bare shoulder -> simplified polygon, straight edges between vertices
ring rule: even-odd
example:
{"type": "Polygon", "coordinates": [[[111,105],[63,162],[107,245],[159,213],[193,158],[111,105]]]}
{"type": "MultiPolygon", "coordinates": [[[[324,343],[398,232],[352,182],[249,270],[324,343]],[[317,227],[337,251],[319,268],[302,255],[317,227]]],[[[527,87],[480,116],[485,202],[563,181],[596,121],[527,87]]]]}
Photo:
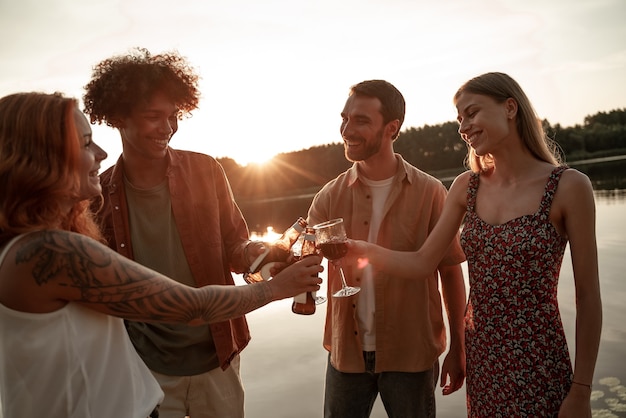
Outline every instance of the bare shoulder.
{"type": "Polygon", "coordinates": [[[593,194],[593,190],[591,182],[587,175],[573,168],[568,168],[562,173],[557,192],[557,197],[562,198],[567,198],[575,199],[583,194],[593,194]]]}
{"type": "Polygon", "coordinates": [[[84,235],[64,230],[41,230],[23,234],[8,251],[6,260],[5,262],[17,264],[27,263],[31,261],[36,260],[44,253],[48,254],[55,253],[71,254],[77,248],[84,247],[97,242],[84,235]]]}
{"type": "Polygon", "coordinates": [[[0,297],[0,302],[12,309],[27,312],[49,312],[61,308],[71,296],[73,283],[77,277],[85,277],[90,270],[90,266],[84,261],[95,257],[91,256],[106,247],[81,234],[60,230],[43,230],[29,233],[20,237],[7,253],[1,268],[0,297]]]}
{"type": "Polygon", "coordinates": [[[79,259],[91,258],[96,255],[108,253],[112,251],[108,247],[85,235],[65,230],[44,230],[35,232],[29,234],[16,245],[16,262],[27,262],[33,259],[50,257],[54,255],[79,259]]]}
{"type": "Polygon", "coordinates": [[[554,196],[551,212],[551,220],[558,226],[563,224],[566,219],[582,219],[591,218],[595,210],[595,206],[593,190],[591,182],[587,175],[575,169],[569,168],[563,172],[554,196]]]}
{"type": "Polygon", "coordinates": [[[75,240],[79,242],[92,242],[96,243],[98,242],[85,235],[70,231],[59,229],[47,229],[28,233],[24,238],[23,243],[28,243],[32,245],[45,243],[57,240],[67,241],[68,240],[75,240]]]}
{"type": "Polygon", "coordinates": [[[469,180],[472,174],[472,170],[468,170],[459,174],[454,180],[452,185],[458,184],[467,187],[468,183],[469,185],[469,180]]]}
{"type": "Polygon", "coordinates": [[[89,237],[81,234],[64,230],[44,230],[31,233],[18,242],[13,250],[13,255],[10,259],[26,276],[31,277],[38,286],[54,283],[61,286],[74,285],[76,281],[94,280],[94,270],[110,267],[114,258],[113,251],[104,245],[89,237]]]}
{"type": "Polygon", "coordinates": [[[466,204],[467,192],[472,172],[468,170],[458,175],[454,180],[449,190],[448,198],[454,200],[455,202],[464,206],[466,204]]]}

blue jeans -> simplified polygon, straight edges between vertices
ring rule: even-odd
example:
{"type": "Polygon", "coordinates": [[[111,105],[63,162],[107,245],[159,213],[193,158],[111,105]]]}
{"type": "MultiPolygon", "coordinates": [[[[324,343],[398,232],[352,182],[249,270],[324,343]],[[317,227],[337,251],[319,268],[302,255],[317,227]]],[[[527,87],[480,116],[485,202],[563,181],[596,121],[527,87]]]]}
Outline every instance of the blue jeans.
{"type": "Polygon", "coordinates": [[[324,418],[369,418],[378,393],[389,418],[434,418],[436,414],[435,397],[435,388],[439,373],[438,361],[434,364],[432,369],[422,372],[390,372],[374,373],[375,359],[375,352],[363,352],[367,372],[361,373],[344,373],[337,370],[331,365],[329,355],[326,374],[324,408],[324,418]]]}

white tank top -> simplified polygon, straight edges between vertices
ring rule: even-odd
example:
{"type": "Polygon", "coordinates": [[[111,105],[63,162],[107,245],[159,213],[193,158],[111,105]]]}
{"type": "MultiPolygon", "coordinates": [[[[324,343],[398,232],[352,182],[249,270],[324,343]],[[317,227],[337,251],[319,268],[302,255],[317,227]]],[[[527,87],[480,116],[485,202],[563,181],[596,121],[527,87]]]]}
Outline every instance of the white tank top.
{"type": "MultiPolygon", "coordinates": [[[[0,303],[0,396],[4,418],[20,418],[47,417],[56,418],[104,418],[121,417],[146,418],[163,397],[163,393],[148,369],[136,353],[128,337],[122,319],[102,314],[75,303],[69,303],[64,307],[51,313],[29,313],[12,310],[0,303]]],[[[0,257],[0,266],[7,251],[19,237],[15,237],[5,248],[0,257]]]]}

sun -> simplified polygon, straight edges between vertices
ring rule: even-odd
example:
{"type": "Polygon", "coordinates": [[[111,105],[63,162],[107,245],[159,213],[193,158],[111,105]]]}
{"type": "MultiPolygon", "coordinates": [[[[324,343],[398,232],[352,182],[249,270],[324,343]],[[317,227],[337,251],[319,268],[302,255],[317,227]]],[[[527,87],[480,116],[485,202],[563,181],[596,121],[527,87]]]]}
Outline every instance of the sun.
{"type": "Polygon", "coordinates": [[[276,154],[268,150],[266,151],[261,151],[257,149],[242,149],[238,151],[236,155],[232,157],[239,165],[244,167],[250,165],[263,166],[270,162],[276,154]]]}

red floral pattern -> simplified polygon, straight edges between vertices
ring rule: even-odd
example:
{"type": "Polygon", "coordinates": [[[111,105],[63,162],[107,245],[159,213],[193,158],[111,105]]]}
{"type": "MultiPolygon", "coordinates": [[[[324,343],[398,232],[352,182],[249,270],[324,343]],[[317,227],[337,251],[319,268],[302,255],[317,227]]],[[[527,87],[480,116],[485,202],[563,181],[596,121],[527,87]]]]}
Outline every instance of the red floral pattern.
{"type": "Polygon", "coordinates": [[[470,293],[465,318],[465,329],[467,357],[467,397],[468,417],[557,417],[559,408],[571,385],[572,368],[557,301],[558,278],[567,240],[559,234],[549,220],[550,207],[562,173],[567,167],[556,167],[548,180],[539,210],[535,214],[522,216],[500,225],[490,225],[478,217],[475,211],[476,195],[479,184],[479,175],[472,174],[468,188],[467,211],[461,238],[461,243],[467,257],[469,271],[470,293]]]}

